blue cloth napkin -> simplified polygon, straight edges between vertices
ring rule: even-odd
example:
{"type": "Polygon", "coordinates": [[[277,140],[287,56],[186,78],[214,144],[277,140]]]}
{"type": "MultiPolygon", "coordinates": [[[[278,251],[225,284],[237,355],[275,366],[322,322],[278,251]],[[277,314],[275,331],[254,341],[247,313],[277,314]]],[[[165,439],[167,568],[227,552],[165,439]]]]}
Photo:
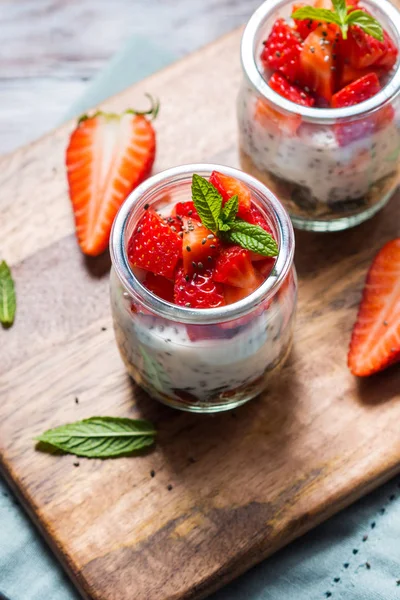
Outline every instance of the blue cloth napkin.
{"type": "MultiPolygon", "coordinates": [[[[212,596],[212,600],[316,600],[326,598],[334,600],[400,600],[400,479],[399,477],[311,532],[212,596]]],[[[5,484],[0,481],[0,591],[12,600],[78,600],[78,596],[57,562],[5,484]]],[[[93,82],[85,96],[71,108],[66,118],[80,113],[170,62],[172,57],[145,40],[135,36],[93,82]]]]}

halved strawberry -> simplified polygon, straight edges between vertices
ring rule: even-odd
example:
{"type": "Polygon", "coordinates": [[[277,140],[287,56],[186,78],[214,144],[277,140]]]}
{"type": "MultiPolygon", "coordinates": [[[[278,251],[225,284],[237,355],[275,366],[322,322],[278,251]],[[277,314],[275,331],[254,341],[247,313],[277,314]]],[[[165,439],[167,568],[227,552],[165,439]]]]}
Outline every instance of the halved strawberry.
{"type": "Polygon", "coordinates": [[[238,216],[243,219],[246,219],[251,206],[251,193],[248,187],[243,183],[237,179],[216,171],[213,171],[210,177],[209,181],[219,192],[222,196],[224,203],[229,200],[232,196],[237,195],[239,202],[238,216]]]}
{"type": "Polygon", "coordinates": [[[365,287],[355,326],[352,335],[348,358],[348,366],[353,374],[361,377],[370,375],[382,370],[392,364],[400,361],[400,237],[387,243],[376,256],[368,273],[365,287]]]}
{"type": "Polygon", "coordinates": [[[301,88],[291,83],[279,72],[275,72],[268,82],[270,87],[279,94],[294,103],[311,107],[315,104],[315,99],[301,88]]]}
{"type": "Polygon", "coordinates": [[[145,213],[132,235],[128,243],[128,258],[133,267],[140,267],[157,275],[161,275],[169,279],[173,279],[176,266],[182,255],[182,241],[178,234],[171,229],[160,216],[153,210],[149,209],[145,213]]]}
{"type": "Polygon", "coordinates": [[[301,124],[302,120],[301,115],[289,114],[285,114],[274,108],[266,101],[259,98],[256,102],[254,118],[262,127],[268,130],[272,129],[278,134],[283,133],[288,136],[294,137],[301,124]]]}
{"type": "Polygon", "coordinates": [[[190,278],[186,275],[183,268],[179,268],[176,274],[174,289],[174,300],[177,305],[193,308],[214,308],[225,305],[225,301],[223,293],[223,286],[219,283],[213,280],[213,271],[207,268],[203,273],[197,272],[190,278]]]}
{"type": "MultiPolygon", "coordinates": [[[[335,125],[335,133],[340,145],[345,145],[362,138],[387,125],[393,120],[394,114],[393,106],[389,105],[365,118],[335,125]]],[[[378,77],[374,72],[358,80],[347,86],[333,96],[332,101],[332,108],[348,107],[365,101],[377,94],[381,89],[378,77]]]]}
{"type": "Polygon", "coordinates": [[[265,67],[274,70],[280,70],[290,81],[295,82],[298,80],[299,70],[299,60],[301,49],[301,40],[296,31],[292,29],[284,19],[277,19],[274,24],[270,34],[264,44],[264,48],[261,54],[261,59],[265,67]]]}
{"type": "Polygon", "coordinates": [[[301,72],[300,79],[301,85],[329,103],[335,90],[337,62],[337,44],[340,37],[339,31],[336,25],[324,25],[319,27],[308,36],[304,42],[300,57],[301,72]]]}
{"type": "Polygon", "coordinates": [[[82,251],[86,254],[94,256],[101,254],[107,247],[113,220],[120,206],[132,190],[149,175],[154,162],[156,145],[155,134],[152,124],[145,116],[132,114],[126,112],[119,116],[100,112],[91,117],[80,120],[70,139],[66,153],[66,162],[70,196],[74,212],[77,237],[82,251]]]}
{"type": "Polygon", "coordinates": [[[144,281],[143,280],[143,285],[157,296],[166,301],[173,303],[174,299],[174,283],[170,280],[162,276],[153,274],[152,272],[148,272],[144,281]]]}
{"type": "Polygon", "coordinates": [[[210,230],[207,229],[201,222],[189,217],[183,217],[183,226],[182,249],[183,253],[183,265],[185,274],[190,274],[196,271],[200,272],[213,266],[215,256],[218,254],[219,246],[219,241],[210,230]]]}
{"type": "Polygon", "coordinates": [[[250,252],[238,246],[231,246],[221,251],[217,259],[213,277],[215,281],[229,285],[254,291],[260,284],[260,277],[258,277],[250,258],[250,252]]]}

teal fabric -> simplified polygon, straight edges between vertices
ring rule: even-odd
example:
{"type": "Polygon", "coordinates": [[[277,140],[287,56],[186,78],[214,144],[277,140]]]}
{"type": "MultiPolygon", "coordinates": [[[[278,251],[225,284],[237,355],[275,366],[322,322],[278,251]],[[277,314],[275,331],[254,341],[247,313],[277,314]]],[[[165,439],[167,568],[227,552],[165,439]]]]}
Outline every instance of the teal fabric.
{"type": "MultiPolygon", "coordinates": [[[[330,520],[212,596],[212,600],[316,600],[326,598],[337,600],[400,600],[400,477],[330,520]]],[[[5,483],[0,482],[0,591],[12,600],[78,600],[78,596],[55,559],[17,503],[5,483]]],[[[76,115],[152,72],[166,65],[172,58],[145,40],[135,37],[111,62],[109,66],[93,83],[84,97],[72,107],[66,118],[76,115]]]]}

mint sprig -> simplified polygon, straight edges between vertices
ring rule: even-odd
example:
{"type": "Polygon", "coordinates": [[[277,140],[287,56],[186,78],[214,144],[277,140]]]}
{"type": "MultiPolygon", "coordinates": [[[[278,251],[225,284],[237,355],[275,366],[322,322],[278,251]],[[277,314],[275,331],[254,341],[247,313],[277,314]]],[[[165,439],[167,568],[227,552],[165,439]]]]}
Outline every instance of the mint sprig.
{"type": "Polygon", "coordinates": [[[2,261],[0,264],[0,322],[4,325],[8,327],[12,325],[14,321],[16,309],[16,297],[14,283],[10,270],[6,262],[2,261]]]}
{"type": "Polygon", "coordinates": [[[347,6],[345,0],[332,0],[334,10],[325,9],[309,6],[305,6],[293,12],[291,17],[296,20],[305,20],[309,19],[314,20],[337,24],[341,28],[343,39],[347,39],[348,30],[350,26],[355,25],[359,26],[364,32],[380,41],[384,41],[384,34],[383,29],[379,22],[372,16],[361,10],[357,10],[350,12],[353,8],[347,6]]]}
{"type": "Polygon", "coordinates": [[[239,206],[239,199],[237,195],[232,196],[223,207],[223,198],[216,188],[206,179],[194,173],[192,181],[192,200],[203,225],[219,237],[263,256],[274,257],[278,255],[278,245],[271,235],[258,225],[253,225],[237,217],[239,206]]]}

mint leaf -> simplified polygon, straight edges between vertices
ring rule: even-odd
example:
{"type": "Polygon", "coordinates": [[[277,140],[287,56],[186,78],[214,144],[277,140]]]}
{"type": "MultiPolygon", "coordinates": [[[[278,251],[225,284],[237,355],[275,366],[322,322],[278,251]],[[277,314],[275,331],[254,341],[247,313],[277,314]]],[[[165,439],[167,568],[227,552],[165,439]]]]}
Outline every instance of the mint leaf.
{"type": "Polygon", "coordinates": [[[0,322],[6,326],[11,326],[14,321],[16,309],[16,297],[14,283],[10,270],[6,262],[2,261],[0,264],[0,322]]]}
{"type": "Polygon", "coordinates": [[[218,222],[219,230],[220,231],[225,232],[230,230],[231,228],[231,223],[227,222],[225,222],[221,219],[219,219],[219,224],[218,222]]]}
{"type": "Polygon", "coordinates": [[[337,14],[342,24],[344,24],[346,21],[348,8],[346,4],[346,0],[332,0],[332,3],[337,14]]]}
{"type": "Polygon", "coordinates": [[[228,239],[234,243],[239,245],[245,249],[267,257],[274,257],[278,255],[278,245],[271,235],[265,231],[261,226],[249,224],[245,221],[239,219],[230,223],[231,230],[225,234],[228,239]]]}
{"type": "Polygon", "coordinates": [[[360,27],[366,33],[371,36],[380,41],[384,41],[384,36],[383,29],[379,22],[375,18],[361,10],[356,10],[348,15],[347,20],[348,25],[356,25],[360,27]]]}
{"type": "Polygon", "coordinates": [[[335,23],[341,27],[342,22],[338,15],[334,12],[328,9],[317,8],[310,6],[306,6],[299,9],[292,13],[291,17],[296,20],[310,19],[312,20],[323,21],[329,23],[335,23]]]}
{"type": "Polygon", "coordinates": [[[196,209],[204,226],[216,234],[218,230],[218,221],[220,216],[222,205],[222,196],[215,187],[204,178],[194,173],[192,180],[192,198],[196,209]]]}
{"type": "Polygon", "coordinates": [[[232,221],[234,220],[237,214],[239,206],[239,200],[237,195],[235,195],[229,199],[223,208],[222,212],[221,217],[225,222],[232,221]]]}
{"type": "Polygon", "coordinates": [[[154,443],[156,433],[152,424],[147,421],[113,417],[93,417],[84,420],[50,429],[37,438],[38,441],[60,449],[67,453],[90,458],[109,458],[129,454],[149,446],[154,443]]]}

